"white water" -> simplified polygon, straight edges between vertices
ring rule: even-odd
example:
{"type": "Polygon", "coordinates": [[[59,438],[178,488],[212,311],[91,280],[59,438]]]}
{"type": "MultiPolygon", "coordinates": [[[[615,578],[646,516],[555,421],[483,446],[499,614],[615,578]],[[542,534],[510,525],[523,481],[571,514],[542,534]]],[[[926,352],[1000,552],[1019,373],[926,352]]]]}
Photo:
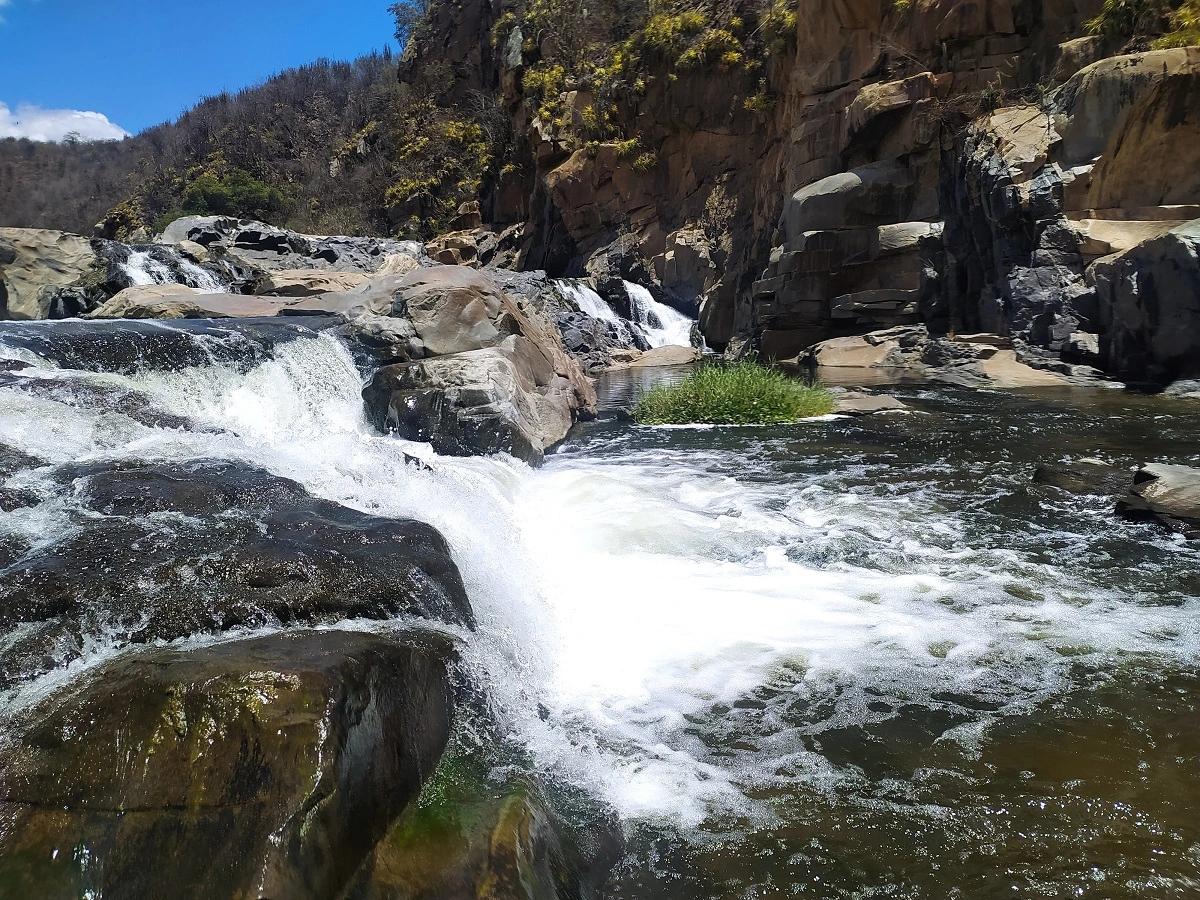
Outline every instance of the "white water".
{"type": "Polygon", "coordinates": [[[691,342],[691,330],[696,322],[674,309],[655,301],[649,289],[625,280],[624,284],[630,298],[631,309],[652,347],[675,345],[689,346],[691,342]]]}
{"type": "Polygon", "coordinates": [[[630,321],[620,317],[598,293],[586,284],[577,281],[561,280],[555,283],[562,294],[577,305],[581,311],[594,318],[613,323],[626,340],[632,343],[629,334],[630,329],[636,329],[651,347],[674,345],[690,346],[692,328],[695,322],[676,310],[656,301],[648,289],[628,281],[623,282],[629,296],[634,320],[630,321]]]}
{"type": "Polygon", "coordinates": [[[180,255],[176,261],[178,274],[165,263],[154,257],[150,251],[133,251],[121,267],[134,285],[157,285],[183,283],[204,293],[222,293],[228,288],[214,274],[180,255]],[[178,275],[183,275],[182,282],[178,275]]]}
{"type": "MultiPolygon", "coordinates": [[[[1139,651],[1188,661],[1200,650],[1197,604],[1160,608],[1077,581],[1053,566],[1027,566],[1023,579],[1036,584],[1044,600],[1023,603],[1004,591],[1018,578],[992,556],[964,545],[958,520],[929,501],[903,496],[866,498],[807,477],[783,485],[715,473],[701,451],[639,451],[616,458],[553,454],[541,471],[507,459],[435,459],[432,473],[404,465],[404,443],[375,434],[363,419],[359,376],[342,345],[326,336],[279,347],[277,357],[244,375],[225,367],[123,378],[56,371],[56,378],[85,377],[144,390],[165,409],[226,430],[217,434],[153,429],[112,413],[96,413],[0,389],[0,441],[59,462],[125,458],[152,460],[239,459],[301,482],[313,493],[375,514],[419,517],[440,529],[451,545],[479,618],[478,632],[466,637],[465,658],[544,771],[557,773],[611,801],[626,816],[693,826],[715,811],[748,806],[744,791],[784,777],[823,783],[839,776],[823,758],[800,747],[792,732],[763,730],[760,755],[716,758],[688,732],[692,719],[718,725],[724,715],[711,710],[767,683],[793,698],[818,694],[836,683],[842,695],[833,717],[850,723],[870,718],[863,686],[881,685],[915,703],[947,688],[989,693],[1013,711],[1057,691],[1072,660],[1139,651]],[[897,574],[845,565],[816,568],[792,558],[789,548],[864,535],[914,560],[913,572],[897,574]]],[[[51,508],[0,513],[0,525],[50,540],[63,525],[51,508]]],[[[966,728],[958,737],[969,747],[973,734],[966,728]]]]}

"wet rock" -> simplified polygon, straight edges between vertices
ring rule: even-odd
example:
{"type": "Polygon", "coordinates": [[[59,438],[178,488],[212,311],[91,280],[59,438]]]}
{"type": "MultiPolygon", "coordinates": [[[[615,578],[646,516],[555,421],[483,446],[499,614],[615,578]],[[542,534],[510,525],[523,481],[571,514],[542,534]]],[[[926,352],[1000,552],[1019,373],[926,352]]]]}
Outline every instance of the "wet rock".
{"type": "Polygon", "coordinates": [[[1181,379],[1172,383],[1165,389],[1164,393],[1171,396],[1193,399],[1200,399],[1200,379],[1181,379]]]}
{"type": "Polygon", "coordinates": [[[1155,520],[1192,538],[1200,538],[1200,468],[1163,464],[1146,464],[1133,474],[1133,483],[1126,495],[1117,505],[1118,514],[1136,520],[1155,520]]]}
{"type": "Polygon", "coordinates": [[[289,322],[278,318],[263,320],[211,320],[183,319],[166,323],[154,321],[119,321],[0,323],[0,345],[28,351],[49,362],[65,368],[130,375],[145,370],[174,370],[216,364],[236,364],[246,370],[270,358],[275,348],[290,341],[316,338],[318,328],[334,325],[315,316],[289,322]]]}
{"type": "Polygon", "coordinates": [[[1130,472],[1100,460],[1087,458],[1067,463],[1045,463],[1038,466],[1033,475],[1034,483],[1055,487],[1070,493],[1089,495],[1120,495],[1128,489],[1130,481],[1130,472]]]}
{"type": "Polygon", "coordinates": [[[861,392],[845,392],[838,394],[835,398],[835,413],[854,416],[866,415],[883,412],[902,411],[910,409],[908,405],[893,396],[876,394],[865,394],[861,392]]]}
{"type": "Polygon", "coordinates": [[[417,803],[409,807],[361,868],[345,895],[346,900],[436,900],[447,897],[467,897],[488,900],[587,900],[598,896],[606,877],[624,849],[620,830],[611,812],[586,802],[586,811],[576,809],[574,815],[565,815],[538,789],[519,777],[497,777],[494,760],[482,760],[480,750],[452,743],[417,803]]]}
{"type": "Polygon", "coordinates": [[[20,718],[13,746],[0,771],[0,882],[13,897],[119,896],[125,898],[336,897],[435,767],[448,736],[451,714],[446,642],[430,637],[390,637],[333,631],[296,632],[190,650],[156,650],[128,654],[85,675],[81,681],[20,718]]]}
{"type": "MultiPolygon", "coordinates": [[[[19,376],[0,372],[0,389],[18,390],[81,409],[104,410],[121,414],[139,423],[153,428],[192,431],[204,430],[188,419],[159,408],[149,395],[116,385],[72,379],[56,378],[24,373],[19,376]]],[[[0,475],[4,474],[0,463],[0,475]]]]}
{"type": "MultiPolygon", "coordinates": [[[[380,518],[313,497],[296,483],[239,463],[198,461],[180,464],[103,464],[62,468],[58,474],[72,527],[0,573],[0,627],[64,628],[80,637],[104,635],[113,642],[169,640],[195,634],[291,623],[331,623],[350,618],[385,619],[410,616],[470,627],[474,620],[462,581],[443,537],[429,525],[409,520],[380,518]]],[[[12,661],[11,667],[33,675],[40,670],[38,660],[12,661]]]]}

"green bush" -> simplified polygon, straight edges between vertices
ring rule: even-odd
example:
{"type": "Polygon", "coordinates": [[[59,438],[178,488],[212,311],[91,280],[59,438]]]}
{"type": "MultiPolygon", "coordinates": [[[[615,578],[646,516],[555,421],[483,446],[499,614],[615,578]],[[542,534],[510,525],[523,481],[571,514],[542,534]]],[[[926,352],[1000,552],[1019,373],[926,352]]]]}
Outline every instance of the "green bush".
{"type": "Polygon", "coordinates": [[[834,411],[833,395],[818,385],[806,385],[755,362],[741,362],[731,365],[706,364],[692,373],[678,385],[651,389],[641,397],[634,410],[634,418],[638,423],[649,425],[674,424],[705,424],[738,425],[788,423],[806,417],[824,415],[834,411]]]}
{"type": "Polygon", "coordinates": [[[181,208],[185,215],[225,215],[232,216],[265,217],[284,208],[286,199],[281,191],[255,178],[244,170],[234,168],[219,176],[211,172],[203,172],[193,179],[183,191],[181,208]]]}

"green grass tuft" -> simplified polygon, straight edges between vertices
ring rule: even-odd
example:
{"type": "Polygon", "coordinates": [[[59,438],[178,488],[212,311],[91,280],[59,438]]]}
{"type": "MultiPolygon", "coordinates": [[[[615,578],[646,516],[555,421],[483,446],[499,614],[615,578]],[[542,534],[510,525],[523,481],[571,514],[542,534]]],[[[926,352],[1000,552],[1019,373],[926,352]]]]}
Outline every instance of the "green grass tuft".
{"type": "Polygon", "coordinates": [[[833,395],[819,385],[806,385],[755,362],[741,362],[729,366],[708,364],[696,370],[677,386],[653,388],[642,396],[633,412],[637,423],[649,425],[676,424],[709,424],[734,425],[789,423],[805,417],[824,415],[834,411],[833,395]]]}

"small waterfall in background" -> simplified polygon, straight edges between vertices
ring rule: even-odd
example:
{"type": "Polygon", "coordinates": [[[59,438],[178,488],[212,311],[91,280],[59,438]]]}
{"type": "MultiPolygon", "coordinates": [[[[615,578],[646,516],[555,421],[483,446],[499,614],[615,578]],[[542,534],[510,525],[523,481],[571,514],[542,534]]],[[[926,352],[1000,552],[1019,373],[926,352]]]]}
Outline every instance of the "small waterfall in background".
{"type": "Polygon", "coordinates": [[[652,348],[673,345],[689,346],[691,342],[691,333],[694,321],[671,307],[656,301],[647,288],[628,281],[623,281],[630,300],[631,310],[652,348]]]}
{"type": "Polygon", "coordinates": [[[161,245],[140,250],[132,250],[120,267],[134,286],[149,285],[182,284],[205,293],[224,293],[229,287],[207,269],[184,257],[172,248],[161,245]]]}
{"type": "Polygon", "coordinates": [[[672,345],[690,346],[694,321],[678,311],[655,300],[647,288],[627,281],[623,282],[629,297],[633,321],[623,318],[592,288],[582,281],[560,280],[556,282],[560,294],[577,305],[580,311],[596,319],[613,324],[626,346],[635,346],[642,342],[634,338],[635,333],[651,348],[672,345]]]}

